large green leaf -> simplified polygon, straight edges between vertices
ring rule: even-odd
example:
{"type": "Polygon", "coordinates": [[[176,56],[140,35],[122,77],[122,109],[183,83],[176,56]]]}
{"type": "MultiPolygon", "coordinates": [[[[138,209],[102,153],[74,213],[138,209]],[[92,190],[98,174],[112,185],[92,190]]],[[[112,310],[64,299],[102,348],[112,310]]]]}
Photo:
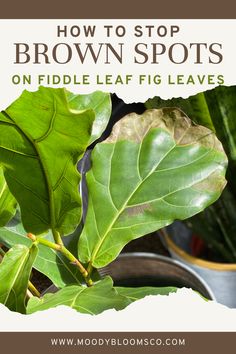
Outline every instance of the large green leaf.
{"type": "Polygon", "coordinates": [[[0,227],[1,227],[7,224],[9,220],[13,217],[16,211],[17,202],[13,196],[10,192],[5,179],[3,173],[2,169],[0,167],[0,227]]]}
{"type": "Polygon", "coordinates": [[[150,295],[169,295],[170,293],[174,293],[179,289],[175,287],[137,287],[132,288],[124,287],[115,287],[116,291],[121,295],[126,297],[132,302],[143,298],[150,295]]]}
{"type": "Polygon", "coordinates": [[[236,187],[234,182],[236,170],[236,86],[224,87],[226,86],[220,86],[210,90],[197,94],[186,99],[180,98],[175,98],[168,100],[164,100],[159,97],[154,97],[153,99],[149,99],[145,104],[147,108],[178,107],[181,109],[198,124],[204,125],[216,132],[216,134],[222,143],[229,158],[228,181],[236,196],[236,187]]]}
{"type": "Polygon", "coordinates": [[[186,99],[180,98],[167,100],[163,100],[159,97],[148,100],[145,105],[149,108],[157,108],[175,106],[184,110],[195,122],[211,128],[215,131],[223,146],[229,159],[229,164],[227,172],[227,188],[217,202],[205,210],[203,214],[196,215],[191,221],[191,226],[194,230],[207,244],[211,250],[212,257],[217,261],[236,262],[236,198],[236,185],[235,181],[236,167],[236,85],[228,87],[221,86],[190,97],[186,99]]]}
{"type": "Polygon", "coordinates": [[[109,118],[110,106],[109,94],[97,93],[87,96],[76,96],[63,89],[41,88],[36,92],[24,91],[20,98],[16,100],[13,104],[0,114],[0,162],[3,166],[6,180],[10,190],[20,205],[23,223],[26,231],[38,234],[45,232],[49,229],[60,232],[63,236],[71,233],[79,223],[81,216],[81,201],[78,190],[80,176],[75,167],[90,142],[101,134],[109,118]],[[104,109],[104,116],[100,113],[104,109]]]}
{"type": "Polygon", "coordinates": [[[95,315],[100,313],[108,309],[115,308],[116,310],[120,310],[127,306],[131,301],[127,298],[118,294],[116,290],[113,287],[113,283],[111,277],[107,277],[97,283],[93,286],[89,288],[84,286],[69,286],[62,289],[54,294],[47,294],[40,299],[36,298],[31,298],[28,303],[27,308],[27,313],[30,314],[34,312],[44,310],[62,305],[69,306],[74,309],[80,312],[95,315]]]}
{"type": "Polygon", "coordinates": [[[17,245],[10,249],[5,255],[0,265],[0,302],[6,305],[10,310],[25,313],[25,300],[28,283],[33,263],[37,253],[37,246],[33,245],[29,248],[22,245],[17,245]]]}
{"type": "MultiPolygon", "coordinates": [[[[56,251],[43,245],[39,244],[38,247],[38,253],[33,265],[33,267],[39,271],[47,276],[58,288],[62,288],[66,285],[73,284],[80,284],[81,280],[81,275],[77,267],[70,263],[63,255],[56,251]]],[[[9,224],[4,227],[0,228],[0,243],[2,243],[9,248],[15,246],[19,244],[29,247],[31,246],[32,242],[27,236],[22,224],[20,222],[18,217],[16,216],[9,224]]],[[[49,233],[43,238],[47,238],[49,241],[53,241],[53,237],[51,233],[49,233]]]]}
{"type": "Polygon", "coordinates": [[[129,241],[158,229],[171,223],[176,219],[185,219],[201,211],[219,197],[225,184],[225,171],[227,159],[220,143],[212,132],[204,127],[196,126],[178,109],[149,110],[142,115],[130,114],[118,122],[114,127],[111,136],[104,142],[97,144],[92,154],[92,168],[87,174],[87,180],[89,195],[88,210],[84,228],[79,241],[79,257],[82,262],[88,262],[96,268],[103,267],[114,259],[129,241]]]}

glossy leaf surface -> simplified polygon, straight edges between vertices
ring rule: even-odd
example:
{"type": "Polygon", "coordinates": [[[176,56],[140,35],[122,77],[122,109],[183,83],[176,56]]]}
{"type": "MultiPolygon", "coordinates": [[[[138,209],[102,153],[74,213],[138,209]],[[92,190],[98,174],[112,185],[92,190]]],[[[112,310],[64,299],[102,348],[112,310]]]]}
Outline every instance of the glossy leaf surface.
{"type": "Polygon", "coordinates": [[[104,266],[115,259],[124,246],[130,241],[172,223],[176,219],[185,219],[201,211],[216,200],[220,195],[225,185],[225,171],[227,163],[227,159],[220,143],[212,132],[207,128],[195,125],[178,109],[149,110],[142,115],[131,114],[122,119],[114,126],[111,136],[106,140],[96,146],[92,154],[92,168],[87,174],[87,180],[89,197],[88,208],[84,229],[81,235],[79,243],[79,257],[82,262],[90,262],[94,267],[99,268],[104,266]]]}
{"type": "Polygon", "coordinates": [[[5,179],[3,173],[2,169],[0,167],[0,227],[1,227],[7,224],[9,220],[13,217],[16,211],[17,202],[13,196],[10,192],[5,179]]]}
{"type": "Polygon", "coordinates": [[[201,214],[197,215],[191,219],[189,224],[193,229],[194,233],[198,234],[207,244],[215,255],[211,255],[214,259],[223,260],[227,262],[236,262],[236,194],[236,185],[235,181],[236,165],[236,85],[233,86],[220,86],[185,99],[181,98],[176,98],[168,100],[163,100],[158,97],[148,100],[145,105],[149,108],[174,107],[179,107],[193,119],[197,123],[213,129],[221,142],[229,159],[229,165],[227,171],[227,187],[218,201],[208,208],[201,214]]]}
{"type": "Polygon", "coordinates": [[[58,231],[63,235],[73,232],[81,219],[81,201],[78,190],[80,176],[76,167],[78,161],[91,141],[101,134],[109,118],[110,100],[108,94],[97,93],[87,96],[77,96],[69,93],[63,89],[41,88],[35,92],[24,91],[20,98],[15,101],[4,112],[0,113],[0,163],[3,167],[6,180],[11,192],[15,197],[20,206],[23,224],[26,231],[36,234],[40,234],[50,229],[58,231]],[[105,114],[101,115],[104,107],[105,114]],[[98,122],[96,116],[98,112],[98,122]]]}
{"type": "Polygon", "coordinates": [[[93,286],[89,288],[82,286],[69,286],[62,289],[54,294],[46,294],[42,299],[35,298],[31,298],[28,303],[27,309],[27,313],[31,313],[44,310],[62,305],[69,306],[74,309],[80,312],[93,315],[99,314],[105,310],[113,308],[120,310],[127,306],[131,302],[128,299],[118,294],[113,287],[113,283],[111,277],[107,277],[97,283],[93,286]]]}
{"type": "Polygon", "coordinates": [[[0,302],[7,306],[10,310],[25,313],[25,300],[28,283],[33,263],[35,259],[37,252],[37,248],[34,244],[29,248],[25,246],[21,245],[16,245],[9,250],[5,255],[0,265],[0,302]]]}

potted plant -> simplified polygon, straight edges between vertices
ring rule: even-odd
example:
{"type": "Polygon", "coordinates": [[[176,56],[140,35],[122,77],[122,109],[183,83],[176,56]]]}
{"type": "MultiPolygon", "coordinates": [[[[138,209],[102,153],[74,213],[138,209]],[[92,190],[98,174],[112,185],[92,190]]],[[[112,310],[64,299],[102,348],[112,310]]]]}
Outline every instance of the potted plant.
{"type": "Polygon", "coordinates": [[[186,221],[185,226],[178,223],[167,229],[165,236],[165,240],[172,256],[191,267],[201,275],[211,287],[218,301],[231,307],[236,307],[235,293],[236,289],[236,190],[235,177],[236,167],[236,127],[235,123],[236,105],[236,87],[221,87],[221,86],[209,91],[198,94],[187,99],[176,99],[165,101],[157,97],[153,100],[149,100],[145,105],[149,108],[173,105],[180,107],[188,114],[190,114],[194,121],[211,128],[217,134],[221,141],[228,156],[229,162],[229,167],[227,173],[227,179],[228,183],[219,200],[204,211],[186,221]]]}
{"type": "MultiPolygon", "coordinates": [[[[185,219],[203,210],[219,197],[225,185],[226,156],[218,139],[208,128],[194,125],[181,110],[171,108],[145,111],[142,115],[129,114],[116,123],[109,138],[95,145],[91,155],[91,168],[86,175],[88,190],[88,207],[84,225],[79,226],[82,218],[82,203],[79,191],[80,176],[76,167],[88,146],[100,136],[110,117],[110,95],[98,91],[89,95],[75,95],[65,90],[41,87],[37,92],[25,92],[0,115],[0,163],[3,171],[2,194],[6,195],[1,209],[2,227],[0,231],[2,244],[13,245],[5,254],[0,265],[0,301],[12,310],[24,313],[30,313],[64,304],[86,313],[97,314],[109,308],[122,309],[132,301],[129,288],[114,287],[111,277],[100,278],[97,270],[106,266],[116,259],[123,247],[130,241],[170,224],[176,219],[185,219]],[[32,267],[47,275],[59,289],[55,294],[47,294],[39,299],[37,291],[29,281],[32,267]],[[15,218],[5,225],[14,213],[16,201],[20,210],[15,218]],[[35,295],[27,301],[26,296],[28,286],[35,295]],[[66,242],[67,236],[72,233],[70,240],[66,242]]],[[[140,289],[139,296],[163,293],[165,289],[144,287],[140,289]]]]}

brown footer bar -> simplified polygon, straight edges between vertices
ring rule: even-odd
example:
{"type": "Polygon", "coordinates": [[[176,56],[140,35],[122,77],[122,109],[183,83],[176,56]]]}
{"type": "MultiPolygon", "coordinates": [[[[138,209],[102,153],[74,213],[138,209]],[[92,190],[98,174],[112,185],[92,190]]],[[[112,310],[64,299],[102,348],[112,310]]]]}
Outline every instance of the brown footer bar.
{"type": "Polygon", "coordinates": [[[62,354],[71,353],[152,353],[170,353],[203,354],[207,353],[212,354],[228,354],[235,353],[236,332],[231,333],[203,332],[193,332],[189,333],[183,332],[147,332],[149,333],[141,332],[126,332],[121,332],[81,333],[76,332],[70,333],[56,332],[32,332],[28,333],[24,332],[0,332],[0,353],[5,354],[19,353],[30,354],[35,354],[39,353],[43,354],[52,353],[62,354]]]}

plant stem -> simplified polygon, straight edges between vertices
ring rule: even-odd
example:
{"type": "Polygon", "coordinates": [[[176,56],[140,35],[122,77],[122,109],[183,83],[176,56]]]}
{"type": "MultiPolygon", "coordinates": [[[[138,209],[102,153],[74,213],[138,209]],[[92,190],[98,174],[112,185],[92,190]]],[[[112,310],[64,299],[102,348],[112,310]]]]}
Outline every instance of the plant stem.
{"type": "MultiPolygon", "coordinates": [[[[90,277],[93,269],[93,267],[91,261],[88,265],[87,270],[88,275],[87,278],[89,282],[91,279],[90,277]]],[[[89,286],[91,286],[90,284],[89,286]]]]}
{"type": "Polygon", "coordinates": [[[44,245],[57,251],[60,251],[61,247],[61,245],[56,244],[47,240],[42,238],[38,238],[34,235],[30,233],[27,234],[27,235],[32,241],[33,242],[39,243],[44,245]]]}
{"type": "Polygon", "coordinates": [[[88,265],[87,269],[88,275],[90,275],[93,269],[93,268],[91,261],[88,265]]]}
{"type": "Polygon", "coordinates": [[[59,252],[63,254],[70,262],[74,264],[78,267],[80,272],[84,278],[88,286],[92,286],[93,284],[92,280],[91,280],[87,271],[76,257],[62,244],[58,244],[54,243],[42,238],[38,238],[34,235],[30,233],[28,233],[27,236],[34,242],[36,242],[42,244],[59,252]]]}
{"type": "Polygon", "coordinates": [[[54,230],[52,230],[53,236],[56,244],[63,245],[63,241],[62,240],[59,232],[54,230]]]}
{"type": "Polygon", "coordinates": [[[33,284],[29,281],[28,285],[28,289],[29,289],[31,293],[37,297],[40,297],[40,293],[33,284]]]}

